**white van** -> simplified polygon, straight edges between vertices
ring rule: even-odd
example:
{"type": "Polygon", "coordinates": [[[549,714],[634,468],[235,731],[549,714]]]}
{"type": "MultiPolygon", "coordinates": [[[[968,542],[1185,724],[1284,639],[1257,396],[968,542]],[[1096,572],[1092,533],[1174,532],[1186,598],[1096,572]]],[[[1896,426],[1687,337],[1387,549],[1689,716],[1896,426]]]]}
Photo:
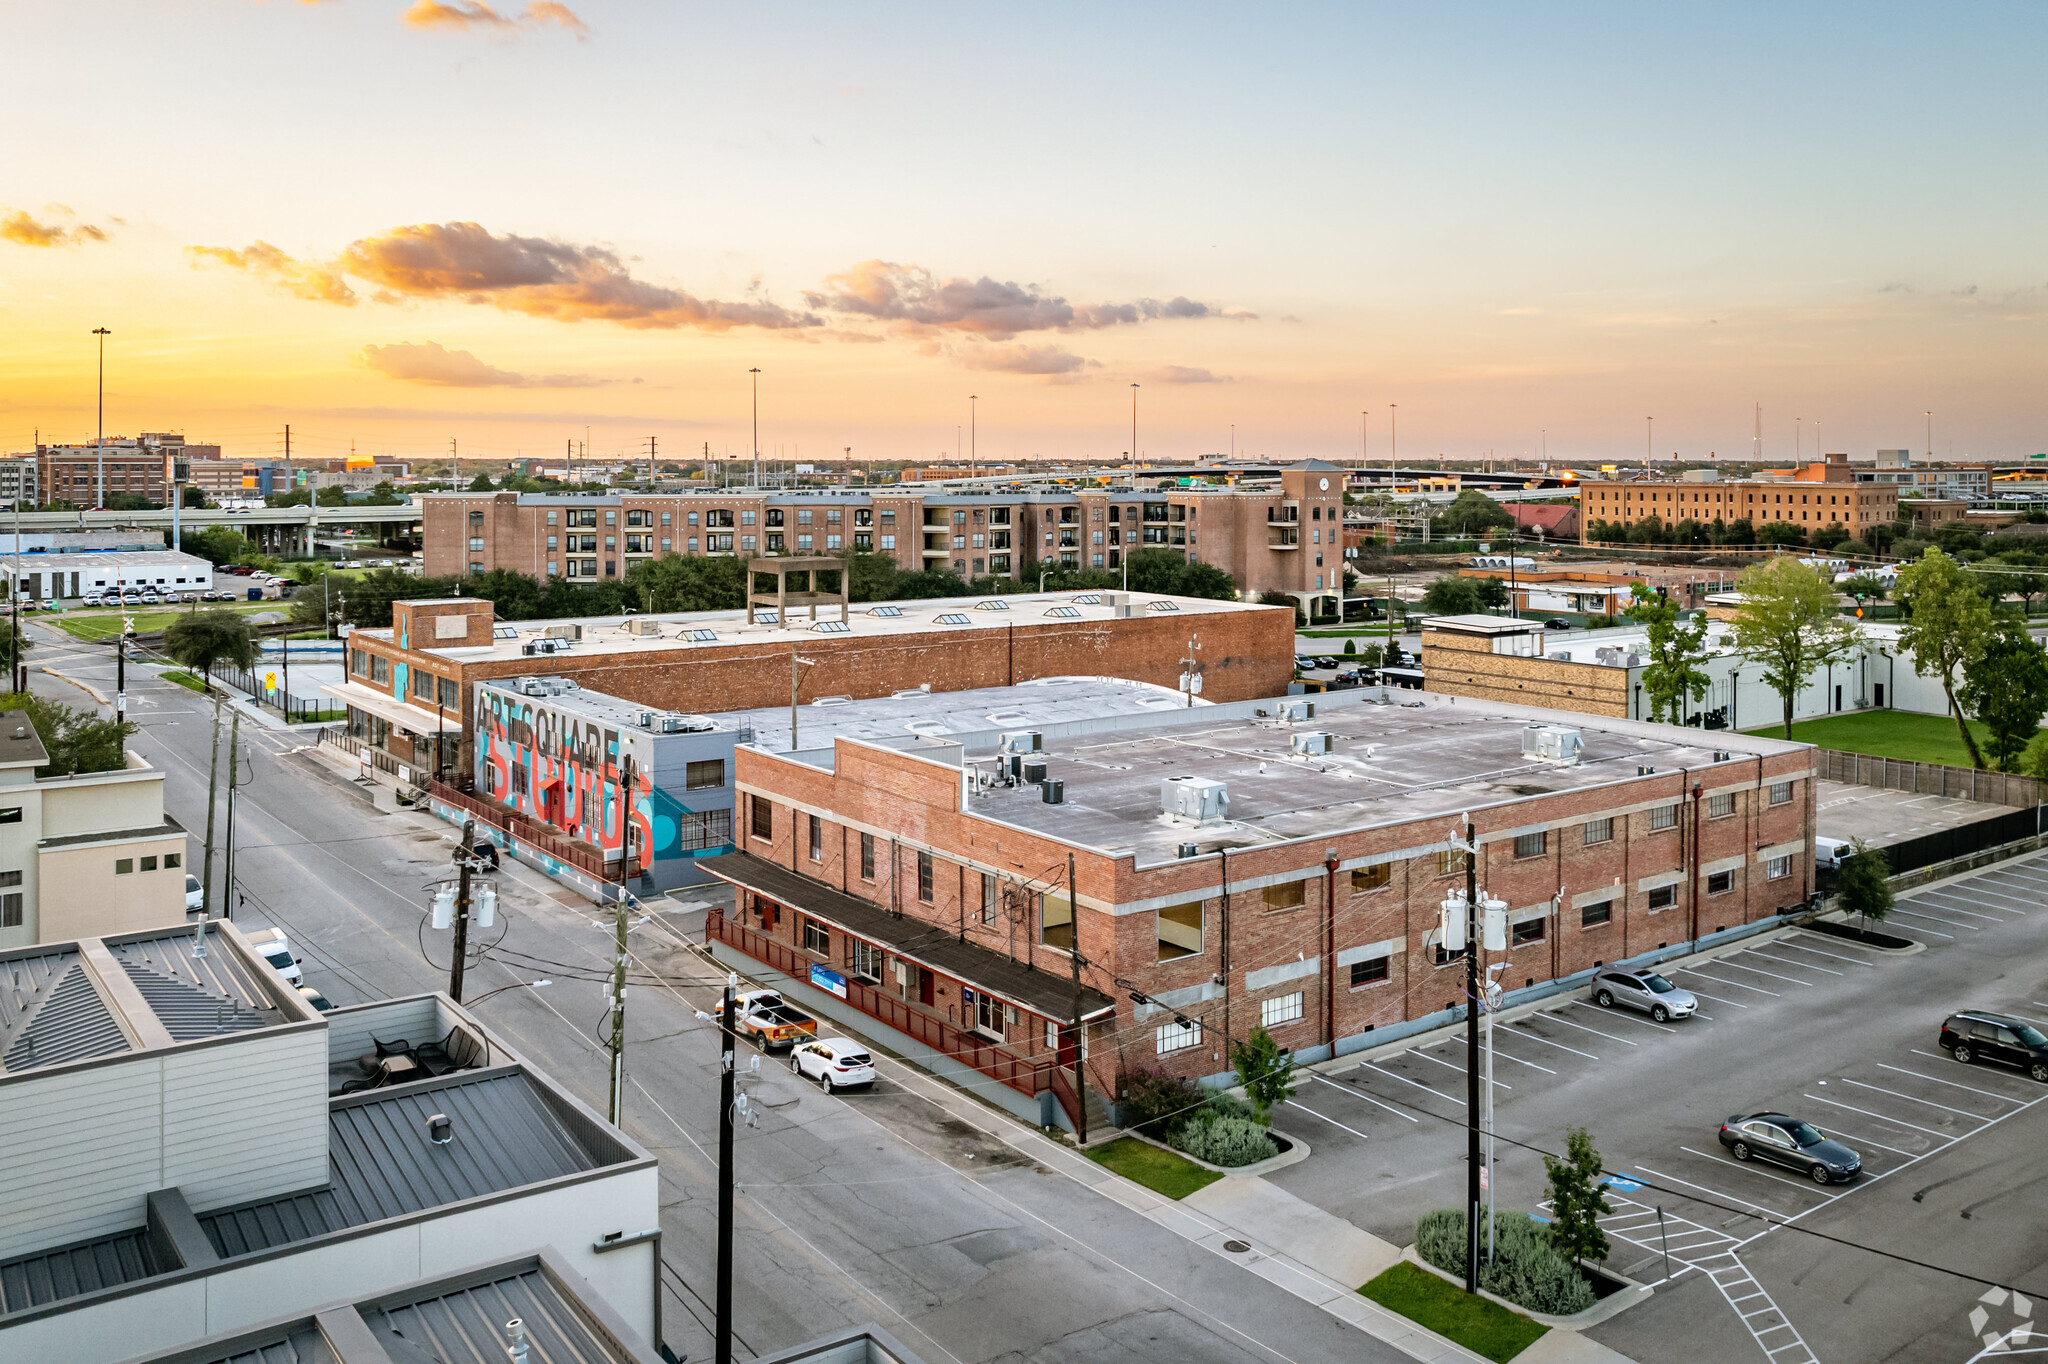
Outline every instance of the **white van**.
{"type": "Polygon", "coordinates": [[[296,986],[303,982],[303,970],[292,954],[283,930],[272,928],[255,931],[248,935],[249,942],[264,959],[291,985],[296,986]]]}
{"type": "Polygon", "coordinates": [[[1817,867],[1837,867],[1855,852],[1853,845],[1849,840],[1816,835],[1814,859],[1817,867]]]}

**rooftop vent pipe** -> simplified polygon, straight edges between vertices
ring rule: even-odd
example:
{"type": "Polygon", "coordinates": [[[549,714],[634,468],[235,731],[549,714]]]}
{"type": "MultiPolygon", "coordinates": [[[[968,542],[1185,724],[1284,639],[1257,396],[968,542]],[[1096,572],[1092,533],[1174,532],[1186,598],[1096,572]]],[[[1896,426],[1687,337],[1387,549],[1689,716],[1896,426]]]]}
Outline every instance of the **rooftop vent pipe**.
{"type": "Polygon", "coordinates": [[[437,1145],[446,1145],[451,1142],[453,1133],[452,1120],[444,1113],[435,1113],[427,1119],[427,1134],[430,1141],[437,1145]]]}
{"type": "Polygon", "coordinates": [[[511,1364],[525,1364],[528,1356],[528,1345],[526,1333],[522,1320],[516,1317],[505,1323],[508,1343],[508,1354],[511,1364]]]}

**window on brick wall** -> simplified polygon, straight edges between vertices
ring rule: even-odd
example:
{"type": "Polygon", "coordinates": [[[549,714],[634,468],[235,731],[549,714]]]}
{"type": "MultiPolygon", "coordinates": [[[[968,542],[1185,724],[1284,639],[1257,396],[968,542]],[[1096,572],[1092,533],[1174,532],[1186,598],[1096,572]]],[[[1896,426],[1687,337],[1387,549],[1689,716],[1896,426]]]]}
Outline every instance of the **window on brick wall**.
{"type": "Polygon", "coordinates": [[[1581,927],[1592,927],[1609,923],[1613,916],[1613,901],[1609,899],[1581,906],[1581,927]]]}
{"type": "Polygon", "coordinates": [[[1648,907],[1652,912],[1675,907],[1677,900],[1677,888],[1675,884],[1656,888],[1648,892],[1648,907]]]}
{"type": "Polygon", "coordinates": [[[804,951],[821,956],[829,956],[830,942],[829,931],[825,925],[813,919],[805,918],[802,921],[802,938],[804,951]]]}
{"type": "Polygon", "coordinates": [[[1707,815],[1709,819],[1717,819],[1729,817],[1735,814],[1736,800],[1734,793],[1718,793],[1707,797],[1707,815]]]}
{"type": "Polygon", "coordinates": [[[1157,1054],[1163,1055],[1199,1045],[1201,1038],[1201,1025],[1199,1020],[1176,1021],[1158,1026],[1155,1031],[1155,1049],[1157,1054]]]}
{"type": "Polygon", "coordinates": [[[992,925],[996,922],[999,893],[999,883],[996,877],[987,873],[981,873],[979,877],[980,885],[980,922],[984,925],[992,925]]]}
{"type": "Polygon", "coordinates": [[[871,881],[875,880],[876,864],[876,848],[874,834],[863,832],[860,836],[860,875],[863,880],[871,881]]]}
{"type": "Polygon", "coordinates": [[[1444,849],[1435,853],[1435,876],[1440,877],[1452,876],[1463,871],[1465,863],[1465,855],[1456,849],[1444,849]]]}
{"type": "Polygon", "coordinates": [[[1159,908],[1156,912],[1157,960],[1163,962],[1201,953],[1203,945],[1203,905],[1199,902],[1159,908]]]}
{"type": "Polygon", "coordinates": [[[1793,792],[1793,784],[1788,781],[1771,784],[1769,788],[1769,804],[1774,805],[1786,803],[1792,800],[1793,792]]]}
{"type": "Polygon", "coordinates": [[[1071,950],[1074,942],[1074,920],[1072,906],[1063,888],[1045,892],[1040,898],[1040,940],[1042,944],[1064,950],[1071,950]]]}
{"type": "Polygon", "coordinates": [[[1374,984],[1386,982],[1390,977],[1390,958],[1385,955],[1351,963],[1349,970],[1349,987],[1355,990],[1374,984]]]}
{"type": "Polygon", "coordinates": [[[920,901],[931,904],[934,900],[934,861],[931,853],[920,851],[917,856],[917,896],[920,901]]]}
{"type": "Polygon", "coordinates": [[[1547,834],[1544,830],[1517,836],[1514,841],[1514,856],[1519,859],[1538,857],[1544,855],[1547,849],[1547,834]]]}
{"type": "Polygon", "coordinates": [[[765,797],[752,794],[749,798],[750,806],[750,830],[753,837],[772,840],[773,834],[772,804],[765,797]]]}
{"type": "Polygon", "coordinates": [[[1769,859],[1766,864],[1767,879],[1774,880],[1788,878],[1792,873],[1792,857],[1787,855],[1769,859]]]}
{"type": "Polygon", "coordinates": [[[689,761],[686,766],[686,790],[718,789],[725,785],[725,764],[723,759],[689,761]]]}
{"type": "Polygon", "coordinates": [[[1652,831],[1676,828],[1680,808],[1677,804],[1655,807],[1649,811],[1649,826],[1652,831]]]}
{"type": "Polygon", "coordinates": [[[1263,892],[1264,907],[1268,910],[1280,910],[1302,906],[1305,902],[1306,881],[1294,881],[1266,887],[1263,892]]]}
{"type": "Polygon", "coordinates": [[[1589,845],[1611,841],[1614,835],[1614,821],[1611,816],[1587,821],[1583,827],[1584,835],[1583,842],[1589,845]]]}
{"type": "Polygon", "coordinates": [[[1296,992],[1291,994],[1261,1001],[1260,1008],[1260,1020],[1262,1026],[1269,1028],[1300,1019],[1304,1016],[1304,992],[1296,992]]]}
{"type": "Polygon", "coordinates": [[[821,862],[823,850],[823,826],[821,818],[814,813],[808,816],[809,845],[808,850],[809,859],[821,862]]]}
{"type": "Polygon", "coordinates": [[[1522,921],[1512,925],[1510,942],[1511,946],[1519,946],[1544,941],[1547,929],[1547,920],[1540,917],[1522,921]]]}
{"type": "Polygon", "coordinates": [[[1707,878],[1707,891],[1709,895],[1716,895],[1725,893],[1733,889],[1733,877],[1732,870],[1723,870],[1710,873],[1707,878]]]}
{"type": "Polygon", "coordinates": [[[1353,869],[1351,873],[1351,889],[1354,894],[1364,893],[1387,887],[1391,880],[1391,863],[1379,863],[1371,866],[1353,869]]]}
{"type": "Polygon", "coordinates": [[[847,964],[853,973],[871,981],[879,982],[882,976],[883,952],[879,947],[856,939],[847,938],[847,964]]]}
{"type": "Polygon", "coordinates": [[[439,681],[439,704],[445,708],[451,709],[458,708],[460,704],[460,692],[457,683],[452,679],[444,679],[439,681]]]}

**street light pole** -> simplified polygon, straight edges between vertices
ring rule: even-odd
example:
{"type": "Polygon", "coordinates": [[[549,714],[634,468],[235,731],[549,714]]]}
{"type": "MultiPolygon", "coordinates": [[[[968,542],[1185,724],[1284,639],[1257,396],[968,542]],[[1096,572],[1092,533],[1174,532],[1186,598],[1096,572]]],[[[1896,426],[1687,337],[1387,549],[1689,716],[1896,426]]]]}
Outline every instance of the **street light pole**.
{"type": "MultiPolygon", "coordinates": [[[[1130,483],[1135,486],[1135,468],[1139,458],[1137,438],[1137,412],[1139,383],[1133,382],[1130,386],[1132,390],[1132,435],[1130,455],[1130,483]]],[[[1121,589],[1128,592],[1128,566],[1131,550],[1127,544],[1120,547],[1119,553],[1122,576],[1121,581],[1121,589]]],[[[1118,538],[1122,538],[1122,531],[1118,538]]]]}
{"type": "Polygon", "coordinates": [[[92,333],[98,337],[98,434],[96,440],[96,509],[105,509],[104,456],[104,354],[105,338],[112,332],[101,326],[92,333]]]}
{"type": "Polygon", "coordinates": [[[970,478],[977,474],[978,453],[978,434],[977,407],[978,395],[970,394],[970,420],[969,431],[970,453],[970,478]]]}
{"type": "Polygon", "coordinates": [[[1931,465],[1934,458],[1932,449],[1931,434],[1931,410],[1924,410],[1923,415],[1926,419],[1926,458],[1931,465]]]}
{"type": "Polygon", "coordinates": [[[758,489],[759,485],[758,398],[758,376],[761,370],[756,366],[748,371],[752,377],[752,463],[754,488],[758,489]]]}

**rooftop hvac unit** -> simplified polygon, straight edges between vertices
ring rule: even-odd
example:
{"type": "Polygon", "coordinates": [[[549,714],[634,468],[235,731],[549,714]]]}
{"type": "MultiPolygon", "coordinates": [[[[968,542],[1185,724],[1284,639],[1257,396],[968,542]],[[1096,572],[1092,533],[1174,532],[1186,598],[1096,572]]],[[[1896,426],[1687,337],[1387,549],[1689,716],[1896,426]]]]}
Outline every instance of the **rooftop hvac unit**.
{"type": "Polygon", "coordinates": [[[521,645],[521,654],[524,656],[533,656],[540,652],[537,644],[533,642],[528,642],[521,645]]]}
{"type": "Polygon", "coordinates": [[[625,633],[636,636],[660,636],[660,622],[652,619],[640,618],[632,618],[624,622],[625,633]]]}
{"type": "Polygon", "coordinates": [[[1191,842],[1184,842],[1177,845],[1177,858],[1182,859],[1194,858],[1199,855],[1199,845],[1191,842]]]}
{"type": "Polygon", "coordinates": [[[1064,783],[1062,779],[1047,779],[1041,783],[1042,802],[1048,804],[1063,804],[1064,798],[1064,783]]]}
{"type": "Polygon", "coordinates": [[[1599,663],[1609,666],[1620,666],[1623,655],[1619,648],[1612,646],[1600,646],[1595,649],[1595,658],[1599,663]]]}
{"type": "Polygon", "coordinates": [[[1319,756],[1329,754],[1333,748],[1333,737],[1330,733],[1321,731],[1306,731],[1290,734],[1290,746],[1293,753],[1302,756],[1319,756]]]}
{"type": "Polygon", "coordinates": [[[582,627],[580,623],[551,624],[544,628],[543,635],[547,638],[561,640],[580,640],[582,636],[582,627]]]}
{"type": "Polygon", "coordinates": [[[1297,698],[1280,701],[1277,711],[1279,719],[1291,722],[1302,722],[1314,719],[1315,711],[1313,702],[1297,698]]]}
{"type": "Polygon", "coordinates": [[[658,712],[643,708],[636,713],[636,722],[642,729],[651,729],[655,727],[658,712]]]}
{"type": "Polygon", "coordinates": [[[1201,823],[1227,818],[1229,801],[1226,784],[1196,777],[1176,777],[1162,780],[1160,794],[1162,811],[1169,816],[1201,823]]]}
{"type": "Polygon", "coordinates": [[[1633,668],[1638,667],[1643,665],[1645,661],[1643,655],[1633,652],[1629,652],[1626,656],[1625,662],[1628,667],[1633,668]]]}
{"type": "Polygon", "coordinates": [[[1546,656],[1550,661],[1569,662],[1573,659],[1569,650],[1550,651],[1546,656]]]}
{"type": "Polygon", "coordinates": [[[683,714],[663,714],[659,720],[659,733],[696,733],[709,732],[715,729],[715,724],[708,716],[683,714]]]}
{"type": "Polygon", "coordinates": [[[521,677],[516,680],[514,685],[521,694],[532,696],[544,696],[548,694],[548,689],[543,679],[538,677],[521,677]]]}
{"type": "Polygon", "coordinates": [[[1529,725],[1524,728],[1522,750],[1525,759],[1571,765],[1579,761],[1583,751],[1583,733],[1577,728],[1552,725],[1529,725]]]}
{"type": "Polygon", "coordinates": [[[1035,784],[1043,782],[1046,778],[1047,764],[1042,760],[1025,760],[1022,765],[1022,778],[1025,782],[1035,784]]]}
{"type": "Polygon", "coordinates": [[[999,740],[999,752],[1007,754],[1014,753],[1034,753],[1042,750],[1042,735],[1040,731],[1018,731],[1001,733],[999,740]]]}
{"type": "Polygon", "coordinates": [[[561,695],[578,689],[576,684],[565,677],[552,676],[540,679],[548,694],[561,695]]]}

